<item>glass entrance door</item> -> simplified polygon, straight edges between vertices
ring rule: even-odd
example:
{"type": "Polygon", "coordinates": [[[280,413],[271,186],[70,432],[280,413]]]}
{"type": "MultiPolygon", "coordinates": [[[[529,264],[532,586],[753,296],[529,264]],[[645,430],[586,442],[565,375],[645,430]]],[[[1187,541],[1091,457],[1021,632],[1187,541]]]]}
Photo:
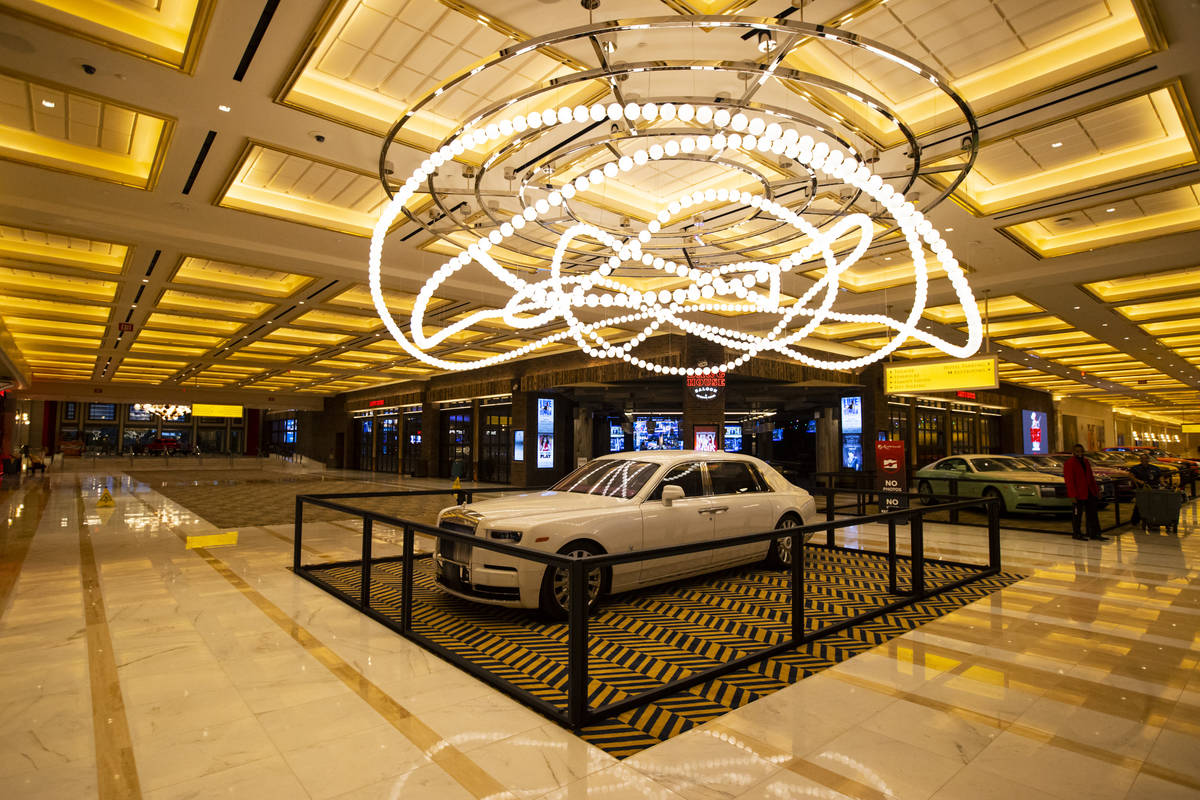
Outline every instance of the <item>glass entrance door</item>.
{"type": "Polygon", "coordinates": [[[379,428],[377,438],[377,451],[374,467],[375,471],[398,474],[399,466],[399,417],[385,417],[379,420],[379,428]]]}
{"type": "Polygon", "coordinates": [[[918,409],[917,418],[916,466],[920,468],[947,455],[945,437],[945,415],[941,412],[918,409]]]}
{"type": "Polygon", "coordinates": [[[480,481],[507,483],[509,479],[511,428],[511,405],[481,408],[482,426],[480,433],[479,476],[480,481]]]}
{"type": "Polygon", "coordinates": [[[469,409],[462,410],[449,410],[441,412],[441,427],[439,469],[439,478],[460,477],[465,480],[472,477],[471,443],[472,437],[472,421],[469,409]]]}
{"type": "Polygon", "coordinates": [[[356,442],[355,452],[357,457],[355,467],[361,470],[373,470],[374,458],[374,419],[364,418],[356,420],[355,431],[356,442]]]}
{"type": "Polygon", "coordinates": [[[421,461],[422,443],[421,414],[408,414],[403,417],[403,474],[413,476],[418,474],[418,465],[421,461]]]}

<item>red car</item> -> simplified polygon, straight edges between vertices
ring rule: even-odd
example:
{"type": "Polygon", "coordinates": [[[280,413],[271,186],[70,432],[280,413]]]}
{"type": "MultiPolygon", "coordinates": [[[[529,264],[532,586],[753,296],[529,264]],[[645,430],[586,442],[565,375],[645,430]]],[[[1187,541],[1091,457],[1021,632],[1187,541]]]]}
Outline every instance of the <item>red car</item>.
{"type": "Polygon", "coordinates": [[[145,452],[155,454],[172,454],[176,452],[180,449],[180,445],[178,441],[174,439],[164,438],[156,438],[148,442],[145,447],[145,452]]]}

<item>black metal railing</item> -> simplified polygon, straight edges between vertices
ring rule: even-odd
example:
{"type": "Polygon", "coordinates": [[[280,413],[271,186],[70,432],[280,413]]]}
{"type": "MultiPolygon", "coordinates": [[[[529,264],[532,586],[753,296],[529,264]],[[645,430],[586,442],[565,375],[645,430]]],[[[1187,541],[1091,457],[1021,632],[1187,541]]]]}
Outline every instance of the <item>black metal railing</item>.
{"type": "MultiPolygon", "coordinates": [[[[802,646],[913,603],[998,573],[1001,567],[998,505],[996,500],[975,498],[929,507],[857,516],[713,541],[625,553],[574,557],[532,549],[352,506],[342,500],[446,494],[435,490],[412,492],[378,492],[300,495],[296,499],[293,569],[299,575],[396,632],[554,720],[575,729],[703,683],[775,655],[802,646]],[[789,536],[793,554],[790,572],[790,635],[751,653],[593,709],[589,703],[587,572],[596,569],[777,540],[789,536]],[[414,628],[414,580],[416,535],[430,536],[568,571],[566,706],[540,697],[458,653],[414,628]],[[826,531],[827,543],[806,547],[887,556],[890,590],[897,598],[865,612],[806,631],[805,541],[809,534],[826,531]],[[982,506],[988,514],[987,565],[925,558],[923,516],[931,511],[982,506]],[[302,564],[305,505],[341,511],[362,519],[361,558],[322,564],[302,564]],[[386,614],[372,604],[372,566],[401,560],[400,614],[386,614]],[[888,548],[886,552],[837,546],[834,536],[839,529],[873,523],[888,524],[888,548]],[[907,520],[910,533],[911,580],[907,590],[898,587],[897,523],[907,520]],[[382,557],[373,555],[373,534],[376,523],[402,530],[401,554],[382,557]],[[357,597],[323,579],[319,571],[356,565],[361,569],[357,597]],[[930,586],[926,567],[931,563],[968,570],[969,574],[930,586]]],[[[461,490],[459,499],[468,501],[482,490],[461,490]]]]}

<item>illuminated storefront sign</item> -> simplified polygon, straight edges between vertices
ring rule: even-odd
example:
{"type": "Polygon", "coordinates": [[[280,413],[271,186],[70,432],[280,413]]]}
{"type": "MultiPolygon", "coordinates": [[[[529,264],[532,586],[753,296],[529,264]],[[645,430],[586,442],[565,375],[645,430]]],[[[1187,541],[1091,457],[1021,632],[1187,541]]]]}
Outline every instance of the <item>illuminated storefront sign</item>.
{"type": "Polygon", "coordinates": [[[1035,454],[1046,454],[1049,450],[1049,445],[1047,433],[1047,416],[1045,412],[1024,410],[1021,412],[1022,418],[1022,438],[1024,450],[1024,454],[1030,455],[1035,454]]]}
{"type": "Polygon", "coordinates": [[[243,405],[237,405],[207,404],[201,403],[196,403],[192,405],[192,415],[199,417],[222,417],[241,418],[243,415],[243,405]]]}
{"type": "Polygon", "coordinates": [[[685,378],[685,386],[692,391],[693,395],[698,399],[705,400],[715,399],[726,384],[726,372],[720,372],[712,375],[690,375],[685,378]]]}
{"type": "Polygon", "coordinates": [[[890,394],[916,392],[995,389],[999,387],[998,360],[996,356],[980,358],[934,362],[902,363],[885,365],[885,393],[890,394]]]}

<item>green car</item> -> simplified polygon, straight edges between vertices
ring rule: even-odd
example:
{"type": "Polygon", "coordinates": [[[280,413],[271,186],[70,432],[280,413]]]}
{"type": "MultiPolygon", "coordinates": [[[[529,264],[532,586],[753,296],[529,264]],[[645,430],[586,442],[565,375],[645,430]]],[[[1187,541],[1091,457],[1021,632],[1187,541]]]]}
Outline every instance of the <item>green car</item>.
{"type": "Polygon", "coordinates": [[[951,499],[951,480],[957,480],[957,492],[960,497],[997,497],[1002,499],[1002,512],[1026,511],[1048,513],[1070,513],[1073,504],[1066,494],[1065,480],[1060,476],[1037,471],[1009,457],[980,454],[970,454],[944,458],[917,471],[917,490],[925,504],[932,504],[940,497],[945,503],[951,499]]]}

